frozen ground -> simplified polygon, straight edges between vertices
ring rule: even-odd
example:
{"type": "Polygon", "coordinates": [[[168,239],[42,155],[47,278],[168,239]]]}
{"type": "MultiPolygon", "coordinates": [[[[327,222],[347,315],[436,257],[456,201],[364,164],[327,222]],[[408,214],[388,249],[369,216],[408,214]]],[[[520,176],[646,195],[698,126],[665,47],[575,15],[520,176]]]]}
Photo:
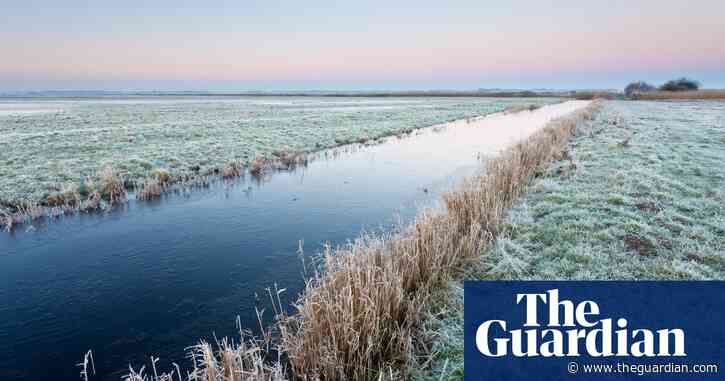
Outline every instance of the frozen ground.
{"type": "Polygon", "coordinates": [[[725,102],[609,102],[593,125],[571,142],[569,160],[555,164],[536,181],[531,190],[511,212],[494,249],[485,255],[486,277],[527,279],[725,279],[725,168],[725,102]]]}
{"type": "Polygon", "coordinates": [[[0,99],[0,203],[13,204],[23,200],[40,201],[70,183],[79,184],[85,176],[94,176],[105,165],[112,165],[128,183],[146,178],[156,169],[165,169],[173,175],[208,173],[232,161],[247,163],[259,155],[268,155],[276,151],[308,151],[397,133],[401,131],[499,111],[514,105],[552,103],[554,99],[422,98],[247,97],[235,98],[212,97],[128,97],[112,99],[0,99]]]}
{"type": "MultiPolygon", "coordinates": [[[[725,106],[725,102],[613,102],[609,101],[593,122],[585,126],[571,142],[565,159],[543,170],[528,191],[511,210],[493,247],[482,255],[480,262],[464,275],[469,279],[565,279],[638,280],[725,279],[725,106]]],[[[433,370],[420,371],[419,380],[461,380],[463,376],[463,295],[461,282],[454,282],[434,310],[428,329],[434,343],[433,370]]]]}

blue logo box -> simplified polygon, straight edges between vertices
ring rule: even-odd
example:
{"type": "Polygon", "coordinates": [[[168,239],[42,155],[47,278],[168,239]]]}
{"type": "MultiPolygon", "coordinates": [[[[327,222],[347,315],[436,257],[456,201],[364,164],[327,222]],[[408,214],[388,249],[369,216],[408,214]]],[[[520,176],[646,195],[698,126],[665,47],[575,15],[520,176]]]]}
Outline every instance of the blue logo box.
{"type": "Polygon", "coordinates": [[[716,281],[466,281],[465,286],[465,380],[508,381],[513,380],[725,380],[725,334],[725,282],[716,281]]]}

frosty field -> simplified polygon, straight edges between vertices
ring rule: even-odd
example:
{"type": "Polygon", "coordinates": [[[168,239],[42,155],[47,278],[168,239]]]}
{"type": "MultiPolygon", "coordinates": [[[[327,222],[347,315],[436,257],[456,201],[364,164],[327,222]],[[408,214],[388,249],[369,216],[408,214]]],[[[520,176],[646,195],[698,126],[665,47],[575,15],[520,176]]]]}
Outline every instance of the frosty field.
{"type": "Polygon", "coordinates": [[[0,99],[0,205],[11,206],[23,202],[45,202],[49,195],[73,184],[80,185],[85,177],[95,177],[100,169],[110,164],[128,185],[146,178],[159,169],[167,170],[172,176],[208,174],[230,162],[246,164],[258,156],[268,156],[277,151],[305,152],[356,141],[362,141],[453,120],[496,112],[515,105],[552,103],[553,99],[431,98],[235,97],[124,97],[79,99],[57,98],[0,99]]]}
{"type": "MultiPolygon", "coordinates": [[[[527,191],[509,211],[495,242],[465,274],[466,279],[527,280],[725,280],[725,175],[722,164],[725,160],[725,103],[714,101],[681,102],[607,101],[595,120],[581,128],[570,142],[563,159],[541,170],[527,191]]],[[[432,319],[428,328],[439,341],[433,351],[438,353],[433,372],[421,374],[419,380],[461,380],[463,376],[463,295],[460,283],[455,281],[441,301],[439,318],[432,319]]]]}
{"type": "MultiPolygon", "coordinates": [[[[530,112],[510,113],[447,124],[441,128],[429,128],[401,139],[393,137],[380,144],[349,150],[332,160],[311,160],[303,170],[277,172],[260,182],[254,177],[209,180],[204,188],[191,192],[170,192],[155,202],[130,201],[104,213],[75,213],[56,219],[43,219],[0,235],[0,333],[0,380],[78,380],[78,358],[92,348],[97,374],[94,380],[120,380],[130,365],[145,364],[151,355],[162,359],[154,365],[161,371],[175,362],[190,370],[185,348],[203,338],[214,343],[214,337],[237,337],[236,317],[240,326],[258,332],[259,321],[254,306],[263,304],[259,297],[274,282],[287,289],[281,296],[286,309],[305,288],[305,263],[316,263],[323,242],[342,245],[362,232],[391,231],[414,219],[419,209],[438,205],[438,197],[479,169],[482,157],[492,156],[508,143],[528,134],[551,119],[583,107],[582,102],[564,102],[530,112]],[[301,254],[300,240],[307,242],[301,254]]],[[[272,324],[273,317],[267,308],[263,324],[272,324]]]]}

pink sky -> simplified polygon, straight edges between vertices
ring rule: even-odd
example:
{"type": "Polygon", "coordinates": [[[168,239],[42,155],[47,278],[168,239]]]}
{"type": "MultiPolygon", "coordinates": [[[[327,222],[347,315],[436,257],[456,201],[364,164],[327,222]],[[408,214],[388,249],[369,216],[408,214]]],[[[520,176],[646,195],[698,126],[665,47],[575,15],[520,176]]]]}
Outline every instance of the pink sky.
{"type": "Polygon", "coordinates": [[[272,8],[265,3],[236,7],[184,8],[184,1],[148,9],[132,2],[118,9],[95,8],[81,2],[64,8],[45,7],[39,14],[17,5],[4,16],[11,21],[0,27],[4,38],[0,42],[0,89],[31,83],[98,83],[173,81],[190,81],[203,85],[204,81],[267,82],[294,82],[339,83],[402,81],[439,84],[472,82],[471,87],[486,87],[485,78],[497,83],[507,78],[567,78],[574,74],[590,73],[605,77],[608,73],[652,80],[671,74],[706,73],[712,81],[725,71],[725,27],[721,24],[725,8],[722,2],[637,2],[637,6],[617,1],[588,6],[579,2],[513,2],[508,6],[491,7],[479,2],[451,2],[449,7],[419,5],[385,10],[382,3],[371,2],[362,8],[334,9],[322,2],[272,8]]]}

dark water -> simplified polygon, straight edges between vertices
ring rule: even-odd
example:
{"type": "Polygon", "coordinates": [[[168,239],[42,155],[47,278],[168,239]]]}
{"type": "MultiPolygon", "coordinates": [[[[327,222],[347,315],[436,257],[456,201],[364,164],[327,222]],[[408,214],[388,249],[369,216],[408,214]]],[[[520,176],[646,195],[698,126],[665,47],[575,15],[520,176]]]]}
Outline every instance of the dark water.
{"type": "MultiPolygon", "coordinates": [[[[373,231],[390,228],[400,221],[409,221],[420,207],[432,206],[439,194],[480,167],[480,154],[493,154],[506,142],[523,134],[514,124],[486,118],[470,124],[462,122],[440,129],[430,129],[404,139],[391,138],[386,143],[370,147],[329,152],[295,172],[278,172],[259,182],[250,178],[231,181],[216,180],[206,189],[169,195],[156,202],[134,202],[108,213],[79,215],[45,222],[0,235],[0,380],[79,380],[78,368],[74,366],[89,348],[94,352],[98,380],[118,380],[129,364],[146,364],[150,355],[161,357],[161,366],[172,361],[189,366],[183,349],[200,339],[236,335],[235,319],[238,314],[244,328],[256,329],[255,294],[264,295],[266,287],[285,287],[283,302],[293,302],[303,287],[303,267],[297,251],[299,239],[305,241],[305,255],[315,255],[325,241],[337,244],[356,237],[363,230],[373,231]]],[[[528,125],[554,116],[571,105],[546,106],[528,121],[528,125]]]]}
{"type": "Polygon", "coordinates": [[[184,348],[203,337],[235,335],[235,316],[240,315],[243,326],[255,329],[255,294],[264,295],[264,288],[278,284],[286,289],[287,302],[297,296],[303,283],[302,264],[297,253],[298,240],[304,240],[307,255],[317,253],[324,242],[341,243],[358,235],[362,229],[378,230],[412,217],[418,207],[476,167],[477,160],[473,151],[449,153],[447,161],[425,153],[423,146],[413,151],[408,143],[420,138],[415,137],[340,155],[337,159],[318,159],[304,169],[274,174],[262,183],[249,179],[230,182],[214,181],[209,189],[168,196],[154,203],[130,202],[126,207],[109,213],[74,216],[37,225],[29,231],[22,227],[12,234],[0,234],[0,269],[0,380],[77,380],[79,371],[74,366],[86,350],[93,348],[99,379],[119,379],[121,371],[130,363],[141,365],[152,355],[184,364],[184,348]]]}

